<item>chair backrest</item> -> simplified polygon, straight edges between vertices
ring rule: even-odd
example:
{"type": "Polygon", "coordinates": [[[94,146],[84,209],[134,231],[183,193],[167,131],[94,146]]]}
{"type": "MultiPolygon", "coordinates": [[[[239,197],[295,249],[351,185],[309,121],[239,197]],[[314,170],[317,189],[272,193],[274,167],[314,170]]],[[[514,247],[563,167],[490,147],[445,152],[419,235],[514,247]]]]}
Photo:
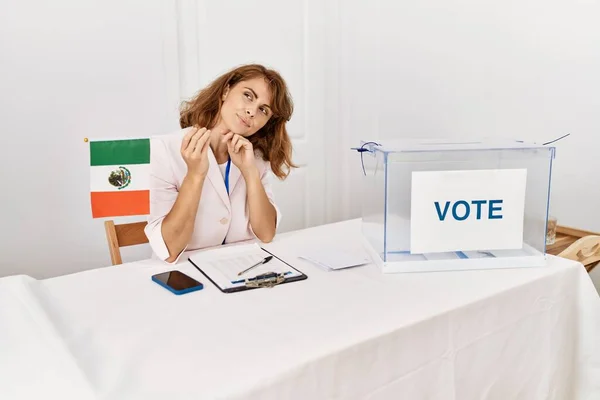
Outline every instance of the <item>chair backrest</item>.
{"type": "Polygon", "coordinates": [[[116,225],[113,220],[105,221],[105,229],[112,265],[117,265],[122,264],[122,260],[121,256],[120,247],[144,244],[149,242],[147,237],[144,232],[144,229],[148,222],[140,222],[120,224],[116,225]]]}

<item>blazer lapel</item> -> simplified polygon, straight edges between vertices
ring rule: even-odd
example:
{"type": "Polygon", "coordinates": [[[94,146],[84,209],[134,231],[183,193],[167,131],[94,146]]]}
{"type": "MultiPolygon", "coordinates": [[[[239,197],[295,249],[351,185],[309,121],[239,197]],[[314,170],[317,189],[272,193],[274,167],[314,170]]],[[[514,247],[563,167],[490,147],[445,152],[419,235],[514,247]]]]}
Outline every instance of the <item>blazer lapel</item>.
{"type": "MultiPolygon", "coordinates": [[[[209,180],[227,208],[231,213],[231,207],[230,200],[225,187],[223,174],[222,176],[220,169],[213,152],[210,146],[208,150],[209,165],[208,176],[209,180]]],[[[230,191],[233,186],[232,173],[234,169],[233,163],[230,168],[230,180],[229,184],[230,186],[230,191]]],[[[238,172],[239,175],[239,169],[238,172]]]]}
{"type": "Polygon", "coordinates": [[[230,196],[232,194],[235,187],[241,176],[241,171],[232,163],[230,167],[229,184],[229,192],[230,196]]]}

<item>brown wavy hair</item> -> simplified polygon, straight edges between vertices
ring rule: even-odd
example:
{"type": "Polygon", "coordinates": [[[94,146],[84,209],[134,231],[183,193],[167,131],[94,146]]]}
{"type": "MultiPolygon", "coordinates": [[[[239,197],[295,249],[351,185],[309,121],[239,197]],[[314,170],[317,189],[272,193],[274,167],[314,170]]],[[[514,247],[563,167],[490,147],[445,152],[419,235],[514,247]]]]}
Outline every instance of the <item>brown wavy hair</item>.
{"type": "Polygon", "coordinates": [[[239,82],[263,76],[270,88],[272,96],[272,102],[271,107],[273,114],[264,127],[248,138],[255,150],[259,150],[264,160],[270,163],[274,175],[283,180],[288,176],[291,168],[296,167],[291,160],[292,145],[286,129],[286,124],[291,118],[293,111],[293,102],[285,82],[279,73],[258,64],[250,64],[235,68],[219,77],[206,87],[199,91],[196,96],[182,104],[180,111],[180,125],[182,129],[192,126],[212,128],[217,124],[220,114],[222,104],[221,99],[227,87],[233,87],[239,82]]]}

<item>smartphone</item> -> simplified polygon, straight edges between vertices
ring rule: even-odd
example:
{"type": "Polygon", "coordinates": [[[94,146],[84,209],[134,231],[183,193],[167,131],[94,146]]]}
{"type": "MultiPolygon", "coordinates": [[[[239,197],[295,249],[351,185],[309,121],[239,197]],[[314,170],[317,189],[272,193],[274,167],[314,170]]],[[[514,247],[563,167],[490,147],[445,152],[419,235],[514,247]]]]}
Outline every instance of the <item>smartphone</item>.
{"type": "Polygon", "coordinates": [[[180,271],[174,270],[158,274],[152,276],[152,280],[166,289],[177,295],[179,295],[203,289],[203,284],[180,271]]]}

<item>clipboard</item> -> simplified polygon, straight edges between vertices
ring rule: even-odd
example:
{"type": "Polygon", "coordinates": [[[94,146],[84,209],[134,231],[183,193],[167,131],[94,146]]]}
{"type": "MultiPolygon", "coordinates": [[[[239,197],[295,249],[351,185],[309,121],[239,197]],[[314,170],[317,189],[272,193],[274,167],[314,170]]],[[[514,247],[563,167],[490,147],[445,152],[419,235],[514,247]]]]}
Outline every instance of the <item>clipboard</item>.
{"type": "Polygon", "coordinates": [[[188,257],[188,261],[214,285],[223,293],[234,293],[261,288],[268,288],[283,284],[301,281],[307,279],[307,275],[302,272],[271,252],[262,247],[258,247],[261,251],[277,260],[288,268],[297,272],[296,276],[287,277],[282,274],[278,274],[266,276],[266,274],[257,273],[246,279],[244,279],[245,283],[230,287],[222,287],[212,275],[206,271],[206,264],[203,270],[203,263],[199,260],[192,260],[193,256],[188,257]]]}

